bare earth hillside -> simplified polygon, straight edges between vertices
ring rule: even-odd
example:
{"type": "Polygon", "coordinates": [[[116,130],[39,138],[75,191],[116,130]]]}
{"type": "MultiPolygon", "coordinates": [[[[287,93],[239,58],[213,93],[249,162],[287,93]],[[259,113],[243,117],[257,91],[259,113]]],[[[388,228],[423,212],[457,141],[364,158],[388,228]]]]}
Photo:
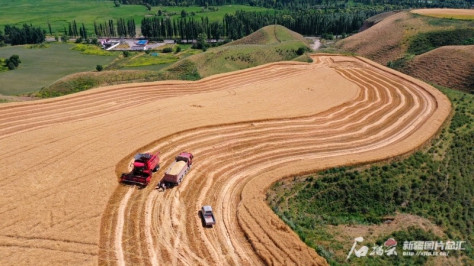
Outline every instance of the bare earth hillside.
{"type": "Polygon", "coordinates": [[[0,105],[0,164],[2,168],[0,206],[0,265],[101,264],[202,265],[309,264],[321,265],[327,263],[314,250],[306,246],[271,210],[264,201],[267,188],[274,182],[289,175],[336,166],[381,160],[413,151],[434,135],[450,113],[450,101],[431,86],[363,58],[325,55],[314,55],[312,64],[292,62],[274,63],[226,74],[215,75],[195,82],[173,81],[133,84],[94,89],[60,98],[32,102],[10,103],[0,105]],[[152,182],[145,190],[118,184],[118,175],[129,170],[131,160],[136,151],[161,151],[162,169],[166,169],[178,152],[187,151],[194,153],[193,167],[180,186],[160,192],[153,188],[165,173],[161,170],[154,174],[152,182]],[[202,205],[213,205],[217,222],[214,228],[203,228],[198,211],[202,205]]]}
{"type": "MultiPolygon", "coordinates": [[[[442,30],[452,30],[458,27],[472,27],[472,22],[467,21],[449,20],[442,21],[438,19],[421,16],[407,11],[403,11],[387,17],[378,23],[368,29],[351,36],[338,42],[336,46],[341,49],[350,52],[369,58],[381,64],[385,65],[389,62],[403,57],[407,50],[410,38],[420,33],[442,30]]],[[[472,14],[474,15],[474,10],[467,10],[472,14]]],[[[414,10],[422,12],[426,10],[414,10]]]]}
{"type": "Polygon", "coordinates": [[[463,90],[474,90],[474,45],[469,45],[465,46],[444,46],[418,56],[417,56],[407,64],[407,66],[403,68],[403,72],[423,80],[429,81],[442,86],[463,90]]]}
{"type": "Polygon", "coordinates": [[[414,17],[408,12],[399,12],[384,19],[370,28],[340,41],[336,44],[338,48],[364,56],[384,65],[388,62],[402,57],[404,51],[402,44],[405,32],[405,29],[409,30],[409,25],[423,23],[421,19],[414,17]]]}

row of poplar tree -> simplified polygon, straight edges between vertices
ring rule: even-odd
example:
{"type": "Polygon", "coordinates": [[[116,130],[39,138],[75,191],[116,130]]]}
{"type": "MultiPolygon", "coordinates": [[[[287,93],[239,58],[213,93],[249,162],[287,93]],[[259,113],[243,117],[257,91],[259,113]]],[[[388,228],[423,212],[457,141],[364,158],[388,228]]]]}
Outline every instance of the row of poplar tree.
{"type": "Polygon", "coordinates": [[[374,10],[352,11],[333,13],[325,13],[312,10],[307,11],[281,12],[252,12],[238,11],[234,14],[226,14],[221,22],[209,22],[208,17],[203,17],[196,19],[187,17],[175,19],[155,17],[143,18],[141,22],[141,32],[143,36],[152,39],[184,39],[189,40],[196,39],[199,33],[206,33],[209,38],[217,40],[221,38],[237,39],[247,35],[267,25],[276,24],[282,25],[292,30],[304,35],[340,34],[351,33],[359,29],[367,18],[376,14],[381,11],[374,10]]]}
{"type": "MultiPolygon", "coordinates": [[[[238,11],[234,14],[226,14],[222,21],[209,22],[208,17],[203,17],[196,19],[192,17],[181,17],[173,19],[166,17],[146,17],[141,20],[141,33],[144,37],[157,40],[164,39],[172,39],[191,40],[196,39],[199,33],[205,33],[209,38],[218,40],[222,38],[237,39],[247,35],[267,25],[276,24],[282,25],[303,35],[340,34],[350,33],[358,30],[367,18],[380,12],[380,10],[371,9],[363,10],[328,13],[320,12],[312,10],[305,11],[265,12],[252,12],[238,11]]],[[[136,27],[134,19],[126,19],[120,18],[116,20],[109,20],[102,23],[94,23],[94,32],[97,37],[136,37],[136,27]]],[[[69,29],[64,28],[64,34],[68,36],[87,38],[88,34],[84,24],[78,27],[77,23],[74,21],[69,24],[69,29]]]]}
{"type": "MultiPolygon", "coordinates": [[[[300,11],[252,12],[238,11],[234,14],[226,14],[222,21],[209,22],[207,16],[196,19],[192,17],[181,17],[173,19],[161,16],[143,18],[141,22],[141,34],[145,37],[153,40],[168,39],[195,40],[200,33],[205,33],[209,38],[217,40],[222,38],[237,39],[247,35],[267,25],[278,24],[304,35],[339,34],[350,33],[359,30],[365,19],[381,11],[368,9],[362,10],[327,13],[314,10],[300,11]]],[[[89,33],[83,23],[78,23],[74,20],[64,27],[64,36],[79,37],[87,39],[92,35],[99,37],[137,37],[136,26],[134,19],[119,18],[115,20],[110,20],[100,23],[94,22],[94,34],[89,33]]],[[[5,26],[5,34],[0,33],[0,40],[12,44],[39,43],[45,41],[46,30],[26,24],[20,28],[9,25],[5,26]]],[[[53,34],[50,23],[48,24],[49,34],[53,34]]]]}

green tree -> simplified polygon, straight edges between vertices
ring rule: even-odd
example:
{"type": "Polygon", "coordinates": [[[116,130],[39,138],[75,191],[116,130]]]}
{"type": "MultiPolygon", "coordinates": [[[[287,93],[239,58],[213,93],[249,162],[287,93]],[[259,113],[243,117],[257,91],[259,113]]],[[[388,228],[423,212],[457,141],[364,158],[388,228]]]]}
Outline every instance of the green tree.
{"type": "Polygon", "coordinates": [[[101,65],[97,65],[96,68],[97,71],[99,72],[103,70],[103,66],[101,65]]]}
{"type": "Polygon", "coordinates": [[[10,63],[11,61],[15,67],[15,68],[18,67],[21,62],[20,58],[19,60],[19,55],[12,55],[9,59],[10,63]]]}
{"type": "Polygon", "coordinates": [[[299,47],[296,52],[297,55],[303,55],[306,50],[307,50],[306,47],[299,47]]]}
{"type": "Polygon", "coordinates": [[[168,53],[172,52],[172,48],[171,47],[167,47],[163,49],[162,52],[164,53],[168,53]]]}
{"type": "Polygon", "coordinates": [[[197,47],[198,49],[202,49],[203,51],[207,50],[208,43],[207,42],[207,34],[205,33],[199,33],[197,37],[197,47]]]}
{"type": "Polygon", "coordinates": [[[9,70],[13,70],[17,68],[21,62],[18,55],[12,55],[11,57],[5,60],[5,64],[8,68],[9,70]]]}
{"type": "Polygon", "coordinates": [[[0,47],[5,46],[4,39],[5,41],[5,38],[2,31],[0,29],[0,47]]]}
{"type": "Polygon", "coordinates": [[[6,62],[6,66],[7,66],[9,70],[14,70],[15,69],[15,65],[7,59],[6,62]]]}

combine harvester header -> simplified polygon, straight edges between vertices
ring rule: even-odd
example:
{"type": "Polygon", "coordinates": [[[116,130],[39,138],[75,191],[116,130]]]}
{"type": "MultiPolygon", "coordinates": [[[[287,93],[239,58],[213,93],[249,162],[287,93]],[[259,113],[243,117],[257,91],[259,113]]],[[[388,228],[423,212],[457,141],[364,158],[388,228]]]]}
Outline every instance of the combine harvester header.
{"type": "Polygon", "coordinates": [[[159,168],[159,151],[155,154],[147,153],[140,153],[134,156],[133,169],[130,173],[123,173],[121,176],[121,183],[136,184],[142,187],[147,186],[151,180],[153,172],[156,172],[159,168]]]}

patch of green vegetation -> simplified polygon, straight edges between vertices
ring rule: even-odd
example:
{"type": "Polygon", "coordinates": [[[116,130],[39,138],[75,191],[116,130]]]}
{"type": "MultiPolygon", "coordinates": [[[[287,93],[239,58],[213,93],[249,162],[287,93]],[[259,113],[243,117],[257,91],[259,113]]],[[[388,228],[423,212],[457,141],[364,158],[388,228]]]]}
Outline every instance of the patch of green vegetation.
{"type": "Polygon", "coordinates": [[[197,66],[193,61],[186,59],[184,59],[173,65],[169,68],[166,71],[168,75],[169,75],[172,80],[175,76],[177,79],[186,80],[197,80],[201,78],[200,74],[199,74],[197,66]]]}
{"type": "Polygon", "coordinates": [[[289,41],[299,41],[306,44],[302,46],[306,46],[308,42],[304,37],[297,33],[292,31],[285,27],[280,25],[270,25],[262,28],[238,40],[229,43],[224,46],[233,46],[245,44],[255,44],[263,45],[276,44],[283,43],[289,41]]]}
{"type": "Polygon", "coordinates": [[[208,17],[210,22],[221,22],[223,18],[226,13],[233,14],[237,11],[253,11],[260,12],[269,11],[273,11],[273,9],[264,8],[262,7],[242,5],[221,5],[223,6],[211,7],[205,9],[204,7],[196,6],[183,7],[181,6],[160,6],[152,7],[153,14],[157,14],[160,9],[162,12],[163,16],[168,16],[172,18],[172,19],[176,18],[181,17],[182,10],[185,10],[188,19],[192,18],[196,20],[201,19],[201,17],[208,17]]]}
{"type": "Polygon", "coordinates": [[[412,54],[405,54],[405,56],[401,58],[397,59],[393,61],[389,61],[387,64],[388,67],[398,70],[400,70],[407,66],[407,64],[416,56],[412,54]]]}
{"type": "Polygon", "coordinates": [[[68,76],[58,81],[47,87],[41,89],[35,96],[45,98],[61,96],[85,90],[95,87],[108,85],[121,84],[129,82],[146,82],[166,79],[165,75],[156,71],[142,71],[122,70],[120,71],[112,71],[90,72],[79,73],[68,76]]]}
{"type": "Polygon", "coordinates": [[[467,28],[463,29],[446,30],[427,32],[423,33],[419,33],[410,39],[407,51],[408,53],[418,55],[424,53],[442,46],[451,45],[469,45],[474,44],[474,28],[467,28]]]}
{"type": "Polygon", "coordinates": [[[191,49],[191,45],[178,45],[181,47],[181,51],[178,54],[181,58],[202,53],[202,50],[200,49],[191,49]]]}
{"type": "Polygon", "coordinates": [[[474,20],[474,15],[469,15],[455,14],[457,15],[451,14],[432,14],[428,15],[425,16],[428,16],[452,20],[452,19],[461,20],[474,20]]]}
{"type": "Polygon", "coordinates": [[[96,45],[88,44],[75,44],[72,50],[79,51],[83,54],[88,55],[108,56],[112,56],[118,54],[115,52],[107,51],[96,45]]]}
{"type": "Polygon", "coordinates": [[[135,57],[124,65],[126,67],[131,67],[146,66],[151,65],[168,64],[173,63],[179,60],[180,59],[172,54],[159,54],[155,56],[151,54],[143,54],[143,55],[135,57]]]}
{"type": "Polygon", "coordinates": [[[30,49],[36,49],[49,48],[50,46],[49,44],[45,43],[42,43],[38,44],[34,44],[26,45],[23,47],[30,49]]]}
{"type": "Polygon", "coordinates": [[[443,27],[453,27],[451,26],[465,28],[472,27],[472,21],[467,20],[444,18],[440,17],[428,16],[417,14],[412,13],[412,15],[417,16],[415,17],[420,17],[430,25],[432,26],[443,27]]]}
{"type": "Polygon", "coordinates": [[[161,58],[153,56],[150,54],[132,52],[126,57],[122,57],[107,67],[108,71],[78,73],[64,78],[40,90],[36,95],[38,97],[47,98],[61,96],[89,89],[94,87],[132,82],[145,82],[171,79],[190,80],[197,80],[201,78],[194,62],[184,59],[167,68],[163,68],[168,65],[167,60],[174,62],[178,59],[175,54],[160,54],[161,58]],[[131,70],[121,70],[126,67],[131,70]]]}
{"type": "Polygon", "coordinates": [[[190,43],[185,45],[179,45],[180,49],[180,53],[163,53],[162,50],[168,48],[172,51],[176,51],[175,46],[177,47],[177,45],[166,46],[161,50],[151,50],[144,52],[126,52],[127,56],[122,55],[104,69],[109,70],[146,70],[157,71],[169,66],[181,59],[189,56],[195,54],[201,53],[203,51],[195,49],[191,49],[190,43]]]}
{"type": "Polygon", "coordinates": [[[22,62],[19,68],[13,71],[0,72],[0,94],[9,95],[18,95],[37,91],[41,88],[49,85],[55,81],[67,75],[78,72],[94,70],[97,65],[107,65],[114,60],[115,56],[106,56],[86,55],[82,54],[78,51],[72,50],[73,45],[67,44],[50,44],[49,47],[40,49],[26,49],[25,46],[8,46],[0,48],[0,58],[8,58],[14,54],[18,54],[22,62]]]}
{"type": "MultiPolygon", "coordinates": [[[[283,186],[281,182],[275,183],[267,194],[270,206],[308,245],[314,248],[332,264],[344,263],[345,257],[337,257],[334,252],[337,248],[321,244],[328,240],[337,245],[327,225],[356,224],[380,224],[386,215],[393,215],[397,212],[414,214],[428,219],[443,229],[448,239],[466,240],[466,250],[462,252],[472,264],[474,257],[472,250],[474,213],[472,207],[474,191],[474,156],[472,150],[474,146],[474,95],[442,88],[442,90],[452,101],[455,112],[448,127],[444,128],[428,149],[417,152],[405,159],[387,164],[378,164],[368,168],[362,167],[350,168],[344,167],[334,168],[306,177],[294,178],[294,182],[283,186]]],[[[390,260],[379,261],[359,260],[350,263],[380,265],[396,263],[390,260]]],[[[422,237],[421,233],[411,229],[405,232],[397,232],[397,240],[402,239],[401,235],[407,233],[407,238],[422,237]]],[[[420,258],[407,258],[406,264],[418,264],[420,258]]]]}
{"type": "Polygon", "coordinates": [[[281,43],[268,45],[240,45],[226,46],[210,49],[204,53],[191,57],[190,60],[193,60],[198,66],[199,72],[202,77],[206,77],[211,75],[248,68],[263,64],[272,62],[292,60],[298,57],[297,49],[305,45],[298,41],[289,41],[281,43]]]}
{"type": "Polygon", "coordinates": [[[201,77],[205,77],[216,74],[248,68],[263,64],[280,61],[285,61],[298,59],[298,61],[309,61],[308,57],[301,57],[309,48],[305,39],[300,35],[291,31],[283,26],[267,26],[248,36],[220,47],[212,48],[203,53],[189,57],[189,59],[195,63],[201,77]]]}
{"type": "Polygon", "coordinates": [[[5,103],[10,102],[6,99],[0,99],[0,103],[5,103]]]}
{"type": "Polygon", "coordinates": [[[0,72],[4,72],[9,70],[7,66],[6,65],[6,58],[0,58],[0,72]]]}
{"type": "Polygon", "coordinates": [[[313,60],[308,54],[304,54],[302,55],[297,57],[293,59],[293,61],[304,62],[308,63],[312,63],[313,61],[313,60]]]}
{"type": "Polygon", "coordinates": [[[62,85],[60,90],[40,90],[40,92],[38,92],[37,96],[43,98],[55,97],[64,95],[77,92],[86,90],[91,88],[98,84],[97,83],[95,79],[91,77],[90,77],[83,76],[76,79],[72,79],[72,80],[66,82],[62,82],[61,85],[62,85]]]}

